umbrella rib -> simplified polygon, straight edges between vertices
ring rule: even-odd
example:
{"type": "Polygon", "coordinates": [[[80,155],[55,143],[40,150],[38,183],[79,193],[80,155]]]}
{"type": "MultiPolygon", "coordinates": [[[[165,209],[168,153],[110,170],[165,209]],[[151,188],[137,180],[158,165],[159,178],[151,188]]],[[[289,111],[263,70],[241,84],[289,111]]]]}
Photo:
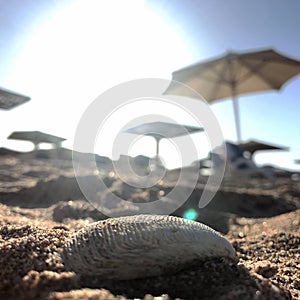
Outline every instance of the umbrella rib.
{"type": "Polygon", "coordinates": [[[212,67],[211,64],[209,66],[205,66],[205,70],[201,70],[197,73],[202,77],[202,79],[208,82],[215,83],[215,87],[216,88],[212,89],[212,96],[217,95],[218,91],[220,88],[220,84],[225,85],[231,84],[231,81],[226,80],[224,76],[224,74],[226,71],[227,66],[225,64],[222,70],[221,74],[212,67]],[[215,75],[206,75],[208,74],[203,75],[200,73],[204,73],[208,70],[215,75]],[[210,70],[208,69],[211,68],[210,70]]]}
{"type": "Polygon", "coordinates": [[[240,61],[241,64],[246,67],[249,71],[249,73],[248,73],[241,78],[240,78],[239,82],[243,82],[244,81],[249,77],[250,77],[254,74],[256,74],[258,76],[266,83],[271,87],[272,87],[273,89],[275,84],[270,80],[266,78],[260,73],[259,72],[260,69],[262,69],[266,62],[264,62],[262,61],[256,68],[254,67],[249,66],[245,61],[240,61]]]}
{"type": "MultiPolygon", "coordinates": [[[[227,60],[229,59],[225,60],[224,66],[221,73],[218,73],[221,75],[217,76],[219,79],[220,80],[216,80],[215,86],[216,84],[216,90],[220,89],[220,84],[222,84],[226,86],[230,86],[230,87],[232,91],[232,95],[230,96],[233,96],[233,90],[236,86],[238,84],[238,80],[236,79],[234,75],[234,71],[231,60],[227,60]],[[225,73],[228,68],[230,74],[230,78],[228,81],[225,77],[225,73]]],[[[212,95],[216,95],[218,93],[216,92],[214,93],[212,93],[212,95]]]]}
{"type": "MultiPolygon", "coordinates": [[[[218,92],[220,89],[221,84],[223,85],[227,85],[232,83],[226,79],[224,75],[226,71],[227,67],[227,66],[225,63],[223,67],[221,73],[218,73],[214,70],[213,70],[216,75],[217,80],[215,82],[215,87],[216,88],[212,89],[211,97],[209,98],[213,99],[217,97],[215,96],[219,93],[218,92]]],[[[228,62],[227,60],[226,62],[228,62]]]]}
{"type": "MultiPolygon", "coordinates": [[[[208,65],[203,66],[203,69],[198,72],[198,74],[199,76],[199,73],[204,72],[210,71],[214,73],[215,74],[215,78],[212,76],[211,78],[207,77],[203,76],[203,79],[210,81],[215,81],[217,77],[218,78],[219,78],[219,74],[214,68],[217,63],[211,63],[208,65]]],[[[201,73],[200,75],[202,76],[201,73]]]]}
{"type": "Polygon", "coordinates": [[[276,57],[278,58],[273,58],[272,60],[273,62],[277,62],[282,64],[286,64],[291,66],[295,66],[296,63],[299,67],[300,65],[300,61],[295,60],[287,57],[276,57]]]}

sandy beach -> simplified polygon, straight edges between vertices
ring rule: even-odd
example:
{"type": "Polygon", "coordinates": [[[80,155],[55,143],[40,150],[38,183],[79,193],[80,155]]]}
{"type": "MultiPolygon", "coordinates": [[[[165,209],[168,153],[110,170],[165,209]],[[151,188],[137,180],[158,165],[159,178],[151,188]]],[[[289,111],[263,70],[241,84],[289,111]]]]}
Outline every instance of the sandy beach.
{"type": "MultiPolygon", "coordinates": [[[[177,216],[182,216],[187,209],[192,208],[198,212],[197,221],[202,222],[219,231],[231,242],[237,253],[239,260],[237,264],[221,259],[213,259],[202,262],[189,269],[173,274],[156,277],[123,281],[101,280],[95,276],[83,276],[66,270],[60,255],[61,250],[66,240],[79,229],[93,222],[107,218],[85,200],[78,186],[74,175],[70,153],[62,148],[59,152],[42,151],[26,154],[11,153],[2,149],[0,159],[0,299],[132,299],[159,300],[242,299],[300,299],[300,181],[290,179],[292,174],[285,172],[278,173],[274,187],[270,187],[264,179],[254,178],[245,185],[224,184],[209,205],[202,209],[197,208],[196,201],[203,188],[203,182],[198,184],[188,201],[173,213],[177,216]]],[[[128,197],[133,203],[142,197],[149,199],[159,190],[144,190],[142,195],[136,191],[128,189],[120,180],[107,175],[106,182],[113,192],[128,197]]],[[[166,192],[172,188],[172,179],[161,184],[159,189],[166,192]]],[[[90,176],[88,162],[86,162],[86,176],[90,176]]],[[[103,168],[110,169],[107,163],[103,168]]]]}

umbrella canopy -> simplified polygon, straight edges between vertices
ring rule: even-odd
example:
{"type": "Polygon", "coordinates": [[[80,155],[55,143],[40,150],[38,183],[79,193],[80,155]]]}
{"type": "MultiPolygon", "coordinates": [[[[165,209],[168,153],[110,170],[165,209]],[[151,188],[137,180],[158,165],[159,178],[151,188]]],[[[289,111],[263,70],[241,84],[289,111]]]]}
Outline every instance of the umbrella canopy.
{"type": "Polygon", "coordinates": [[[288,151],[289,149],[288,147],[276,145],[259,141],[255,140],[251,140],[249,141],[248,141],[239,145],[243,150],[249,152],[251,156],[257,151],[270,150],[281,150],[288,151]]]}
{"type": "Polygon", "coordinates": [[[57,146],[60,146],[61,142],[65,140],[67,140],[66,139],[52,135],[38,131],[16,131],[9,135],[8,138],[9,139],[19,140],[28,141],[32,142],[36,146],[41,143],[48,143],[53,144],[57,146]]]}
{"type": "Polygon", "coordinates": [[[184,125],[174,124],[176,123],[158,122],[152,122],[146,123],[128,129],[123,132],[137,134],[148,136],[152,136],[156,140],[157,144],[156,149],[156,154],[158,158],[159,152],[159,143],[162,138],[170,138],[182,136],[193,133],[203,131],[205,130],[201,127],[196,127],[184,125]]]}
{"type": "MultiPolygon", "coordinates": [[[[221,57],[211,60],[199,63],[173,72],[172,79],[185,84],[199,93],[207,102],[211,103],[226,98],[231,97],[233,102],[238,142],[241,142],[241,137],[237,96],[238,95],[261,91],[278,90],[290,79],[294,76],[300,73],[300,61],[295,60],[282,55],[271,49],[269,50],[243,53],[229,52],[221,57]]],[[[165,93],[196,98],[194,93],[185,88],[181,88],[180,85],[171,82],[165,93]]]]}
{"type": "Polygon", "coordinates": [[[5,110],[9,110],[26,102],[30,100],[30,98],[26,96],[4,89],[0,89],[0,108],[5,110]]]}

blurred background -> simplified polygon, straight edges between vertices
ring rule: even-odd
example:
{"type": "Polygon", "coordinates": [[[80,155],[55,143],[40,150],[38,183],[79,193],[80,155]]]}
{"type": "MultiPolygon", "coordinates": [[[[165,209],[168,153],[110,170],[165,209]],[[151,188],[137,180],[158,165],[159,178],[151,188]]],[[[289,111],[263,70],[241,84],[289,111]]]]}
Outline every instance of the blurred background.
{"type": "MultiPolygon", "coordinates": [[[[31,143],[7,140],[7,136],[14,131],[38,130],[65,138],[64,147],[72,149],[75,131],[82,114],[94,100],[106,90],[125,81],[150,77],[171,79],[173,71],[195,63],[222,55],[228,50],[245,51],[272,48],[285,55],[300,60],[300,37],[298,33],[300,26],[300,2],[296,0],[285,1],[257,0],[249,2],[235,0],[187,1],[174,0],[156,1],[129,0],[125,1],[68,0],[64,1],[29,0],[21,2],[17,0],[8,1],[0,0],[0,86],[29,96],[31,101],[10,111],[0,111],[1,118],[0,146],[28,152],[34,148],[31,143]]],[[[300,157],[300,142],[298,137],[300,98],[300,75],[289,81],[280,92],[267,92],[241,96],[239,100],[242,136],[243,140],[256,139],[289,147],[291,151],[280,151],[259,153],[253,157],[257,164],[267,164],[295,170],[300,168],[293,161],[300,157]]],[[[114,134],[120,127],[120,113],[125,122],[132,118],[132,110],[141,115],[148,113],[148,107],[124,108],[106,121],[106,143],[96,144],[95,152],[101,155],[111,157],[114,134]]],[[[225,140],[236,141],[235,126],[231,98],[210,105],[220,123],[225,140]]],[[[168,168],[177,167],[180,163],[176,149],[170,141],[162,140],[160,153],[168,168]]],[[[151,156],[155,155],[155,140],[145,136],[137,141],[128,154],[134,156],[140,154],[151,156]]],[[[202,133],[192,136],[199,148],[198,158],[206,156],[208,151],[206,138],[202,133]]],[[[179,122],[188,125],[195,125],[187,116],[181,115],[176,106],[166,110],[179,122]]],[[[165,111],[160,107],[151,106],[154,111],[165,111]]]]}

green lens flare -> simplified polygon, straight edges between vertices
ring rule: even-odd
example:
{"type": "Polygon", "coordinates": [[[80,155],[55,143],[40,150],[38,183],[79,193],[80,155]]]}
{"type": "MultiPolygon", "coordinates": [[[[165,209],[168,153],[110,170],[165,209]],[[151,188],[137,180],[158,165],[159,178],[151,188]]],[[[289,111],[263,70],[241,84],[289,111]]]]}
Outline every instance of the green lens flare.
{"type": "Polygon", "coordinates": [[[196,210],[192,209],[188,209],[190,210],[185,211],[183,215],[183,218],[190,220],[196,220],[198,216],[198,212],[197,214],[196,210]]]}

